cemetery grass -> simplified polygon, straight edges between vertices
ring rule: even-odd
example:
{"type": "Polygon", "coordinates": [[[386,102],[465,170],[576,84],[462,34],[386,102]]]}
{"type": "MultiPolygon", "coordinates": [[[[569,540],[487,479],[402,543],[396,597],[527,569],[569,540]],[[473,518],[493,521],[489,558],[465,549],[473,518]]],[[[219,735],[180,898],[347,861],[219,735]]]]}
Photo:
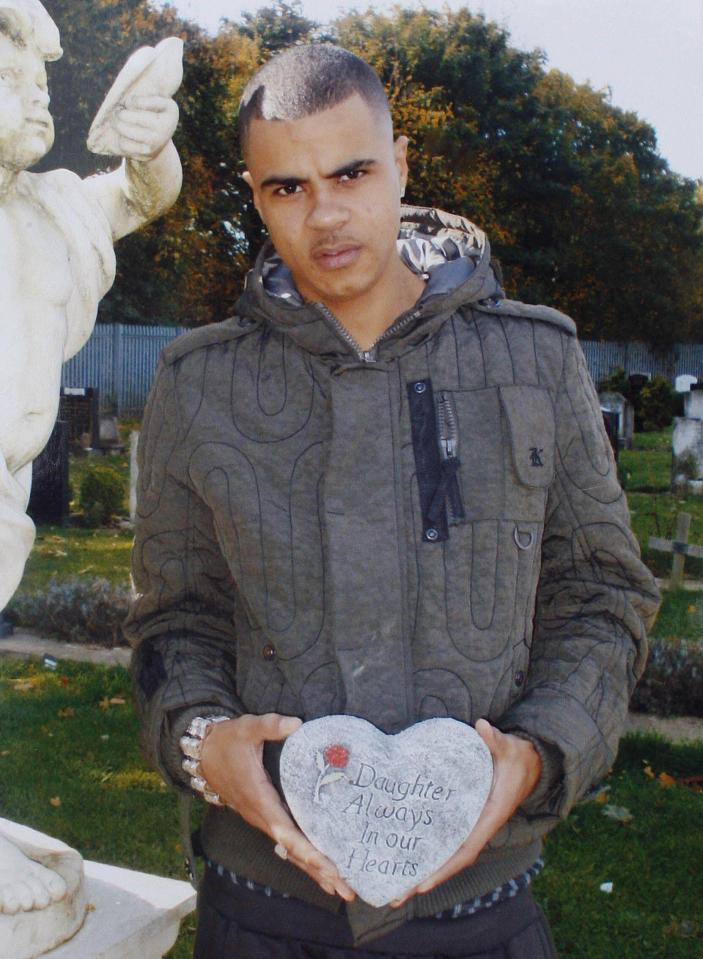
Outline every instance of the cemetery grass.
{"type": "MultiPolygon", "coordinates": [[[[703,857],[702,794],[681,780],[703,774],[703,746],[672,746],[657,737],[627,737],[601,799],[580,804],[569,819],[550,834],[546,846],[547,867],[535,884],[535,893],[550,917],[561,959],[696,959],[703,949],[703,915],[692,878],[698,875],[703,857]],[[615,885],[609,896],[598,889],[607,880],[615,885]]],[[[88,858],[183,879],[175,797],[144,764],[137,747],[137,723],[131,705],[127,671],[61,662],[55,672],[24,661],[0,658],[0,814],[62,838],[88,858]]],[[[186,959],[192,955],[194,920],[189,916],[169,959],[186,959]]]]}

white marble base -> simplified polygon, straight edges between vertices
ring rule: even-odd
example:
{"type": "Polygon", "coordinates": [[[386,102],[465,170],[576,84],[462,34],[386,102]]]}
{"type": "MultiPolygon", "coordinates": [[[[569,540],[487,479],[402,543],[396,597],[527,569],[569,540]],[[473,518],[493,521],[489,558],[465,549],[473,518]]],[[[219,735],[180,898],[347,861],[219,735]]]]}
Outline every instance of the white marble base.
{"type": "Polygon", "coordinates": [[[70,941],[45,954],[41,959],[159,959],[175,944],[181,920],[195,909],[196,893],[189,883],[93,862],[84,861],[86,891],[89,910],[82,928],[70,941]]]}

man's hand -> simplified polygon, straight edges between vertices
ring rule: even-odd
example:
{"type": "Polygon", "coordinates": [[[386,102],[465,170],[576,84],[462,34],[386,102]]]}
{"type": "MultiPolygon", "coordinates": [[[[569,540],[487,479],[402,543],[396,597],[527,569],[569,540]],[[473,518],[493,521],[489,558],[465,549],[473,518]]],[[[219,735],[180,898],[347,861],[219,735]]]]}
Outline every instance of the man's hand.
{"type": "Polygon", "coordinates": [[[155,159],[170,141],[177,127],[179,115],[178,106],[172,98],[159,96],[133,96],[127,98],[124,107],[115,108],[112,118],[112,125],[120,155],[137,162],[143,162],[155,159]]]}
{"type": "Polygon", "coordinates": [[[515,811],[533,791],[539,780],[541,769],[540,756],[529,741],[512,735],[502,733],[481,718],[474,727],[490,750],[493,761],[493,781],[487,802],[473,830],[456,852],[438,871],[411,890],[401,899],[394,901],[391,905],[398,907],[416,894],[428,892],[474,862],[484,847],[511,817],[515,811]]]}
{"type": "Polygon", "coordinates": [[[217,724],[212,727],[203,745],[201,767],[208,784],[218,793],[223,801],[241,815],[247,822],[271,837],[273,843],[281,844],[288,852],[288,860],[309,875],[326,893],[339,896],[347,901],[354,900],[354,893],[340,876],[334,864],[314,847],[297,827],[284,806],[263,765],[263,747],[265,740],[280,741],[293,733],[302,724],[299,719],[272,713],[260,716],[248,715],[217,724]]]}

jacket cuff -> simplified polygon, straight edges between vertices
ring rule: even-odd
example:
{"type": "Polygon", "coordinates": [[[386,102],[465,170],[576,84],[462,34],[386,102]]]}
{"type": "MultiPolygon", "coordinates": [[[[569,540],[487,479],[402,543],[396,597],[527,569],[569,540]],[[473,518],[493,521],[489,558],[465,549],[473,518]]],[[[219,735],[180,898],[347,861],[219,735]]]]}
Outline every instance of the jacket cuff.
{"type": "Polygon", "coordinates": [[[532,817],[546,815],[554,815],[559,803],[555,801],[561,789],[564,775],[564,760],[560,749],[554,745],[546,742],[518,728],[503,729],[503,732],[508,733],[531,743],[539,755],[541,762],[541,768],[540,777],[536,786],[519,809],[526,815],[532,817]]]}

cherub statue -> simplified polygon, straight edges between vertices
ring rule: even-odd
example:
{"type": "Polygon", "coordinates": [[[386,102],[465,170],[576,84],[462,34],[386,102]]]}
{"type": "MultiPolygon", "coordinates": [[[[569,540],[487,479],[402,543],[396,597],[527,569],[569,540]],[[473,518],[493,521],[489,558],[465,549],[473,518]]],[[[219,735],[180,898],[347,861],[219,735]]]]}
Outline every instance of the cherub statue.
{"type": "Polygon", "coordinates": [[[112,285],[115,274],[114,242],[165,212],[175,201],[181,188],[181,164],[171,138],[178,122],[178,108],[171,97],[181,82],[182,41],[173,38],[137,52],[124,67],[97,116],[88,143],[95,152],[124,156],[122,166],[110,173],[82,179],[65,169],[39,174],[26,172],[50,150],[54,138],[45,64],[62,56],[58,29],[39,0],[0,0],[0,309],[0,611],[4,608],[20,581],[34,538],[34,526],[25,512],[31,484],[31,463],[49,439],[58,409],[61,364],[80,349],[92,332],[99,302],[112,285]]]}
{"type": "MultiPolygon", "coordinates": [[[[179,196],[182,176],[180,162],[171,138],[178,123],[178,110],[172,98],[182,79],[182,41],[173,38],[135,53],[117,78],[92,126],[88,145],[95,152],[124,157],[119,169],[83,180],[65,169],[39,174],[26,172],[50,150],[54,139],[45,63],[61,57],[59,30],[39,0],[0,0],[0,341],[0,612],[17,588],[34,539],[34,526],[26,513],[33,461],[49,439],[58,409],[61,364],[80,349],[92,332],[100,299],[111,287],[115,274],[114,242],[165,212],[179,196]]],[[[0,923],[23,913],[42,913],[67,895],[66,879],[12,840],[0,824],[0,923]]]]}

